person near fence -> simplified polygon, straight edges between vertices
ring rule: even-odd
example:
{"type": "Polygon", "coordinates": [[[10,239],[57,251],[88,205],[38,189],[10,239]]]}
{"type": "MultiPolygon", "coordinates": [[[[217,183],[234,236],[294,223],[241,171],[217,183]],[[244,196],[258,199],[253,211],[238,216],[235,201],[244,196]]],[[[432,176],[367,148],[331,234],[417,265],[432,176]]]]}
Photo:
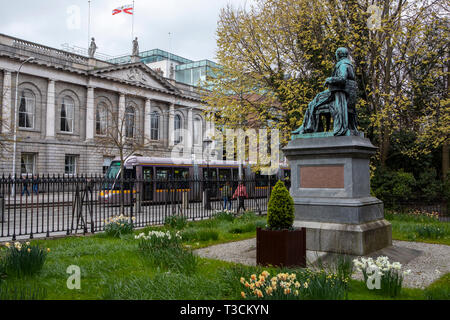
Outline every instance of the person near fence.
{"type": "Polygon", "coordinates": [[[39,185],[39,179],[37,175],[34,175],[33,178],[32,185],[33,183],[32,190],[37,196],[39,193],[39,189],[38,191],[39,185]]]}
{"type": "Polygon", "coordinates": [[[223,201],[223,210],[226,210],[227,206],[227,202],[228,204],[228,210],[231,210],[232,203],[231,202],[232,190],[230,186],[230,183],[227,181],[223,187],[221,193],[223,201]]]}
{"type": "Polygon", "coordinates": [[[28,190],[28,177],[24,179],[22,176],[22,181],[23,187],[21,195],[23,196],[23,195],[26,191],[28,197],[30,194],[28,190]]]}
{"type": "Polygon", "coordinates": [[[245,185],[241,182],[239,182],[239,184],[234,193],[233,198],[233,199],[237,198],[238,200],[238,206],[237,213],[239,213],[241,208],[244,210],[242,211],[246,211],[244,200],[246,198],[248,198],[248,196],[245,185]]]}

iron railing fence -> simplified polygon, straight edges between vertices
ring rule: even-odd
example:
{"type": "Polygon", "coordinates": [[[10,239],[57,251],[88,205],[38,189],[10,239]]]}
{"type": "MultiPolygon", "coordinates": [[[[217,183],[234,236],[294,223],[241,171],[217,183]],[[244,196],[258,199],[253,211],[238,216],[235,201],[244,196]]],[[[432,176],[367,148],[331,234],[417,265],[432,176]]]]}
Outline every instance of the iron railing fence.
{"type": "MultiPolygon", "coordinates": [[[[133,217],[135,227],[163,224],[166,218],[173,215],[183,215],[189,220],[196,220],[211,217],[215,212],[224,208],[222,192],[224,184],[228,183],[233,194],[240,182],[245,185],[248,196],[244,201],[245,209],[261,214],[266,213],[269,196],[276,180],[262,179],[227,180],[223,179],[206,180],[202,179],[189,179],[151,180],[126,178],[122,181],[93,175],[68,176],[42,175],[38,177],[21,177],[1,176],[0,181],[0,241],[4,241],[81,233],[92,233],[103,231],[105,227],[105,221],[114,216],[123,215],[133,217]]],[[[231,202],[231,209],[237,211],[238,201],[234,198],[231,202]]]]}

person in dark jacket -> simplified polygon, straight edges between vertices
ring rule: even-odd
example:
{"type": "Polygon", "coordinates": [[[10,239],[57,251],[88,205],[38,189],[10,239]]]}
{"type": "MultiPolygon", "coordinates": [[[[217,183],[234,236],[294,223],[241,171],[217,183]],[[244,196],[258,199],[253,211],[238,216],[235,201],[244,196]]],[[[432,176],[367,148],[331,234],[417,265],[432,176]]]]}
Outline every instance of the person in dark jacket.
{"type": "Polygon", "coordinates": [[[230,186],[230,183],[227,181],[223,187],[221,193],[223,201],[223,210],[226,210],[227,206],[227,202],[228,204],[228,210],[231,210],[232,202],[231,204],[232,190],[230,186]]]}
{"type": "Polygon", "coordinates": [[[28,178],[27,176],[24,180],[23,176],[22,179],[23,189],[21,194],[23,197],[23,195],[26,191],[28,197],[30,194],[28,190],[28,178]]]}
{"type": "Polygon", "coordinates": [[[32,180],[33,186],[32,185],[32,190],[37,196],[39,193],[38,189],[39,183],[39,179],[37,175],[34,175],[33,178],[33,182],[32,180]]]}

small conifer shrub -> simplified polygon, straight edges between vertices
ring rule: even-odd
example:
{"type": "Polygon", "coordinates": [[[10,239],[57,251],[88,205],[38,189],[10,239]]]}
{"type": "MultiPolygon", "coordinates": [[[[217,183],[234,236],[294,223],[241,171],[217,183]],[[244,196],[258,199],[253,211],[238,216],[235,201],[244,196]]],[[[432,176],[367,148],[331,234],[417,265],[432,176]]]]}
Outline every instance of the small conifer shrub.
{"type": "Polygon", "coordinates": [[[294,205],[293,200],[283,182],[280,179],[275,185],[272,191],[271,196],[269,200],[268,207],[267,220],[268,228],[274,230],[287,229],[291,229],[294,221],[294,205]]]}

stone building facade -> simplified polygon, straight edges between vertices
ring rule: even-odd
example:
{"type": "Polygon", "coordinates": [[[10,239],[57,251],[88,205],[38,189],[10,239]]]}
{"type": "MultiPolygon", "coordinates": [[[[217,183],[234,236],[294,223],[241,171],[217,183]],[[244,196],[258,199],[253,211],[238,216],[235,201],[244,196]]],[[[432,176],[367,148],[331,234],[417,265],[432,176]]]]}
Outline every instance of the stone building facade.
{"type": "Polygon", "coordinates": [[[17,89],[17,97],[16,122],[17,126],[16,173],[60,174],[101,173],[117,152],[109,151],[101,142],[105,127],[113,125],[105,112],[105,108],[129,116],[130,135],[150,141],[139,153],[145,156],[170,157],[173,145],[181,141],[185,154],[201,155],[203,137],[214,130],[214,124],[206,120],[203,110],[202,102],[195,88],[163,77],[142,62],[132,62],[120,65],[71,53],[0,34],[0,70],[1,138],[6,147],[1,149],[0,166],[0,173],[9,174],[13,172],[13,123],[17,89]],[[178,127],[193,134],[181,137],[176,134],[178,127]],[[17,88],[16,82],[19,66],[30,57],[34,59],[23,64],[20,70],[17,88]]]}

